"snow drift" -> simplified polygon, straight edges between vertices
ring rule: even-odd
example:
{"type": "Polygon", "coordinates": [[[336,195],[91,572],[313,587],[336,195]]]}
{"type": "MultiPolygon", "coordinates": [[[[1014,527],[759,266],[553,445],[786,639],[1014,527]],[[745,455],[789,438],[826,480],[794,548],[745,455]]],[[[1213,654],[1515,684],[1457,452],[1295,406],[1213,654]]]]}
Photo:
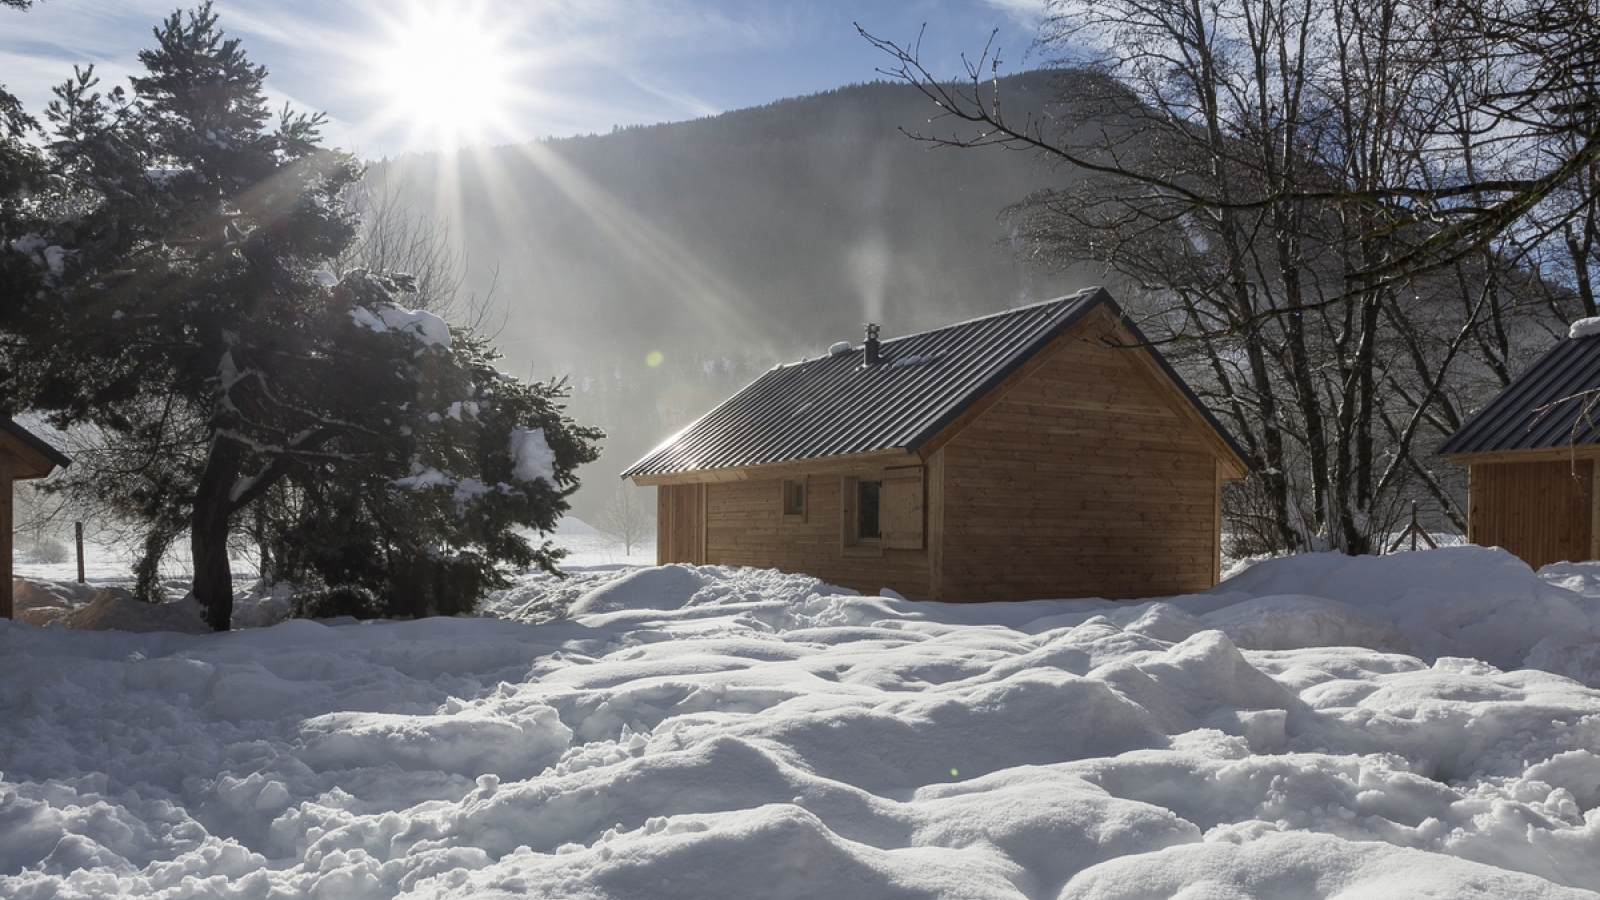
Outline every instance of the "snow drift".
{"type": "Polygon", "coordinates": [[[1502,552],[1465,548],[1370,559],[1303,557],[1264,563],[1208,594],[1131,605],[1082,600],[955,607],[854,595],[807,578],[766,571],[667,566],[590,581],[565,620],[541,625],[487,618],[328,626],[302,621],[222,635],[85,631],[0,622],[0,896],[203,897],[962,898],[1600,897],[1600,693],[1565,675],[1597,684],[1595,565],[1534,574],[1502,552]]]}

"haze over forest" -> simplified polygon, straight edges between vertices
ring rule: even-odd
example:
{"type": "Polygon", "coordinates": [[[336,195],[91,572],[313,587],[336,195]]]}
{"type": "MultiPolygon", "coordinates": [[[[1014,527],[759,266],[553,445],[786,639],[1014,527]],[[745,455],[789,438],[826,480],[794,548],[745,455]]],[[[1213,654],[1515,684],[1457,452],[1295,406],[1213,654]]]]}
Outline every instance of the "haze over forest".
{"type": "MultiPolygon", "coordinates": [[[[415,213],[446,221],[468,260],[465,293],[495,299],[507,315],[495,341],[505,353],[504,370],[524,378],[571,377],[571,415],[608,432],[603,458],[580,473],[586,488],[573,498],[576,515],[592,518],[610,497],[617,472],[772,365],[821,354],[837,340],[860,341],[864,321],[878,322],[888,338],[1055,296],[1103,279],[1096,272],[1049,273],[1020,261],[1001,212],[1053,177],[1032,155],[993,149],[977,151],[931,148],[899,130],[948,133],[955,125],[928,119],[938,110],[911,85],[878,82],[691,121],[446,155],[409,155],[373,165],[371,174],[415,213]]],[[[1008,108],[1041,108],[1052,76],[1040,71],[1001,82],[1008,108]]]]}

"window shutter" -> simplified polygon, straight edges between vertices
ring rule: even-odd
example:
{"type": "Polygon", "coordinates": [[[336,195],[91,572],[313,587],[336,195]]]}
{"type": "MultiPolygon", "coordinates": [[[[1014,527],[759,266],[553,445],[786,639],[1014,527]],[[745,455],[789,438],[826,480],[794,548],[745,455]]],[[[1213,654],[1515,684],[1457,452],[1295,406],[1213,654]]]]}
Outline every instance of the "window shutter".
{"type": "Polygon", "coordinates": [[[889,469],[884,472],[880,498],[880,519],[881,547],[899,549],[922,549],[924,534],[924,469],[919,467],[889,469]]]}

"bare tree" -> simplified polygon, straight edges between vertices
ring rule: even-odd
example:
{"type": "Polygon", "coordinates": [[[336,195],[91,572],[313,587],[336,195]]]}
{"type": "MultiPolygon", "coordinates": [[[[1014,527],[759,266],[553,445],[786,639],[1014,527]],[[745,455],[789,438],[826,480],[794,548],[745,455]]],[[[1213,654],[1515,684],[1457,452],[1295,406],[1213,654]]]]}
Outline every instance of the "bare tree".
{"type": "Polygon", "coordinates": [[[335,265],[340,272],[355,270],[406,273],[414,284],[405,301],[411,308],[428,311],[494,339],[509,312],[495,303],[497,272],[489,278],[490,288],[483,296],[462,293],[471,260],[456,242],[452,222],[415,206],[389,178],[387,170],[381,165],[369,168],[345,193],[345,201],[362,223],[357,239],[335,265]]]}
{"type": "Polygon", "coordinates": [[[618,485],[610,501],[602,512],[596,529],[612,541],[623,546],[625,554],[630,557],[635,546],[641,545],[655,533],[654,505],[641,496],[642,489],[626,483],[618,485]]]}
{"type": "Polygon", "coordinates": [[[1515,149],[1546,145],[1557,129],[1500,134],[1486,144],[1483,124],[1511,122],[1508,77],[1483,65],[1482,54],[1506,47],[1503,40],[1435,54],[1417,36],[1442,44],[1439,7],[1407,0],[1227,0],[1202,5],[1175,0],[1057,0],[1040,39],[1044,47],[1074,55],[1093,47],[1094,66],[1062,72],[1056,105],[1018,118],[1002,104],[988,51],[959,84],[940,82],[921,65],[915,50],[867,36],[895,60],[886,72],[916,85],[942,109],[933,126],[952,130],[912,135],[944,147],[995,146],[1038,152],[1058,165],[1062,184],[1029,197],[1014,210],[1020,234],[1036,260],[1053,266],[1096,260],[1123,276],[1147,328],[1230,423],[1256,465],[1253,480],[1228,498],[1235,530],[1254,534],[1266,550],[1327,546],[1367,553],[1408,494],[1424,490],[1457,520],[1456,486],[1425,459],[1436,437],[1459,424],[1463,399],[1452,378],[1496,379],[1541,320],[1567,318],[1576,301],[1527,270],[1526,234],[1511,227],[1558,192],[1548,180],[1588,149],[1524,160],[1515,149]],[[1514,299],[1531,293],[1549,298],[1540,309],[1514,299]]]}

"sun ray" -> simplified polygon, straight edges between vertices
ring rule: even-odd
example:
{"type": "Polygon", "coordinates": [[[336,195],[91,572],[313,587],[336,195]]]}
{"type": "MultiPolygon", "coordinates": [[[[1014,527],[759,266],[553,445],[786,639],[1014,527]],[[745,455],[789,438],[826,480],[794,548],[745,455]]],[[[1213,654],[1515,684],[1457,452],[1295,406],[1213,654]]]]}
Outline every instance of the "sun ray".
{"type": "Polygon", "coordinates": [[[506,41],[511,30],[491,19],[485,6],[475,3],[427,5],[415,1],[377,15],[377,39],[357,52],[364,71],[362,91],[380,100],[368,121],[375,132],[403,132],[406,145],[415,149],[446,149],[514,135],[513,111],[526,100],[526,88],[521,84],[528,61],[506,41]]]}

